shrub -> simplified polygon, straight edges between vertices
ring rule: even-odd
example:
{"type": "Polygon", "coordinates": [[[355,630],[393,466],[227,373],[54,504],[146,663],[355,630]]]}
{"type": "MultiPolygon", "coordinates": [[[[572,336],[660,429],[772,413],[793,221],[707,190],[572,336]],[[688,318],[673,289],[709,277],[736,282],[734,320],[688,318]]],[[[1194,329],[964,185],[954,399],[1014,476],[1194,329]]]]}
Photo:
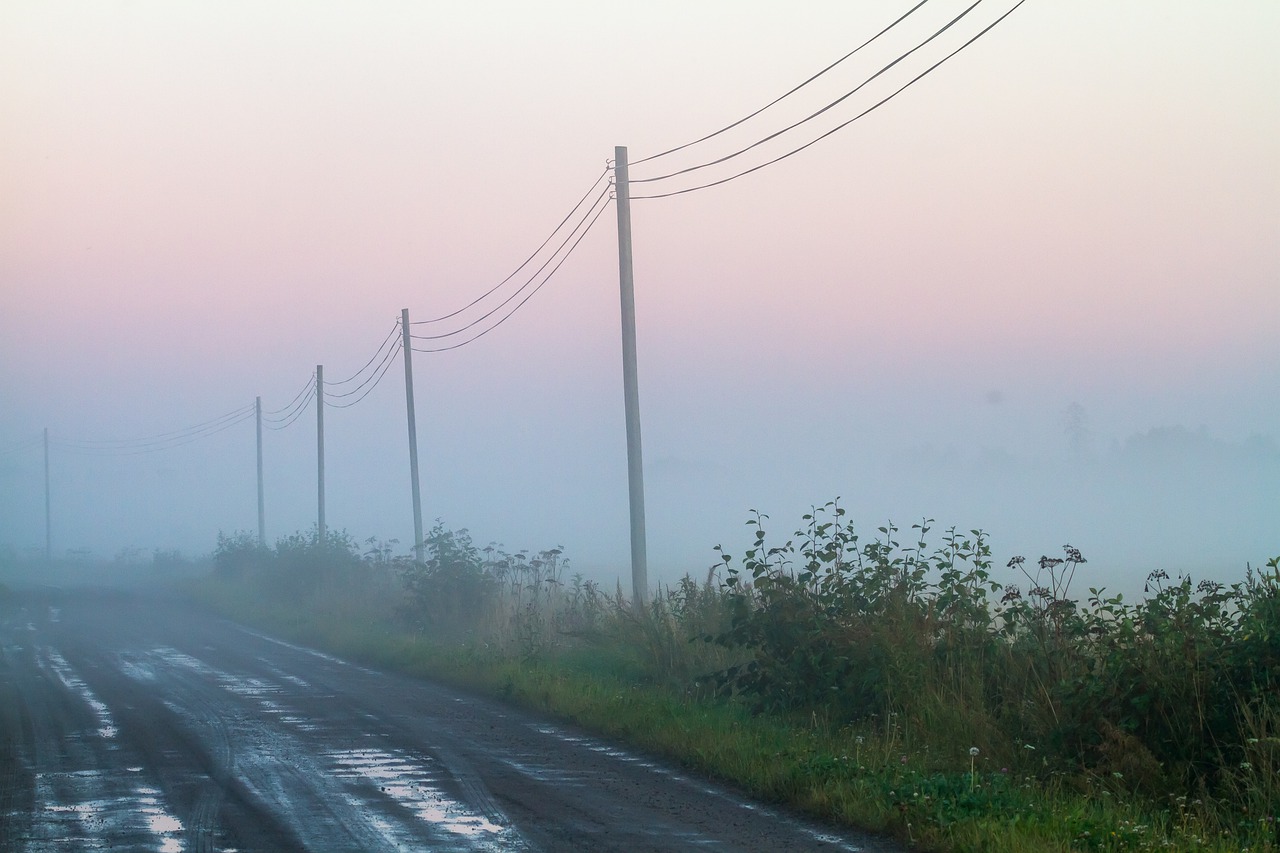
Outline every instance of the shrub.
{"type": "Polygon", "coordinates": [[[467,530],[449,531],[437,522],[424,539],[424,562],[413,562],[402,568],[402,578],[406,594],[401,613],[415,630],[453,637],[473,632],[496,589],[495,577],[487,568],[467,530]]]}

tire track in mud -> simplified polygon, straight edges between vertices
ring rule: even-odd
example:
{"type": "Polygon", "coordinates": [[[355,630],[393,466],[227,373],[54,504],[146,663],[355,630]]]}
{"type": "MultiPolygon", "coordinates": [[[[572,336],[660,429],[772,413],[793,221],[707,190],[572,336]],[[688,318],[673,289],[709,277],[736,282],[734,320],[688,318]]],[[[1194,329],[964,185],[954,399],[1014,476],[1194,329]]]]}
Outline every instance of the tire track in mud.
{"type": "MultiPolygon", "coordinates": [[[[435,753],[428,755],[387,745],[390,735],[368,715],[352,712],[341,695],[284,672],[259,656],[216,659],[168,649],[153,650],[152,655],[175,669],[169,674],[184,681],[200,680],[205,692],[182,704],[212,706],[230,696],[258,709],[255,716],[242,710],[236,728],[250,727],[236,739],[240,775],[260,799],[269,801],[280,811],[297,813],[292,826],[313,827],[317,813],[324,819],[320,823],[343,828],[355,849],[412,848],[427,842],[433,851],[518,850],[524,846],[518,837],[506,829],[501,810],[476,777],[460,765],[439,770],[435,753]],[[248,761],[259,752],[253,741],[271,740],[268,762],[248,761]],[[468,796],[456,797],[444,789],[451,780],[468,796]],[[254,720],[274,720],[275,726],[259,727],[254,720]]],[[[331,835],[312,839],[307,831],[298,830],[304,844],[320,850],[333,843],[331,835]]]]}
{"type": "MultiPolygon", "coordinates": [[[[191,710],[192,731],[188,738],[175,733],[182,746],[189,748],[196,764],[205,771],[197,778],[194,800],[188,813],[186,837],[187,848],[195,853],[211,853],[219,849],[218,830],[223,823],[233,827],[243,823],[236,818],[237,802],[227,803],[228,793],[235,794],[234,757],[224,719],[205,706],[199,705],[191,710]],[[227,812],[225,822],[221,819],[225,803],[227,812]]],[[[156,680],[155,671],[135,653],[123,652],[115,662],[120,670],[134,682],[144,686],[156,680]]],[[[126,714],[124,722],[128,730],[140,729],[147,731],[152,738],[162,729],[159,725],[147,730],[145,722],[132,719],[132,714],[126,714]]],[[[241,796],[238,806],[247,809],[253,806],[241,796]]]]}
{"type": "MultiPolygon", "coordinates": [[[[440,851],[488,849],[472,842],[462,845],[427,826],[415,826],[395,809],[379,808],[374,782],[358,773],[342,773],[343,758],[351,756],[360,742],[353,744],[290,710],[283,685],[256,674],[234,674],[215,668],[199,657],[164,646],[133,655],[127,670],[135,679],[142,672],[166,685],[163,704],[172,722],[164,729],[178,733],[190,755],[200,754],[208,782],[191,805],[192,824],[209,826],[212,803],[225,794],[228,811],[216,822],[223,826],[262,826],[268,829],[251,838],[239,833],[236,849],[349,849],[353,850],[416,849],[423,844],[440,851]]],[[[188,838],[194,850],[213,834],[208,831],[188,838]]],[[[157,710],[144,716],[149,728],[164,712],[157,710]]],[[[496,849],[515,849],[507,843],[496,849]]]]}
{"type": "Polygon", "coordinates": [[[328,745],[328,754],[347,778],[363,777],[429,823],[443,827],[446,835],[436,838],[432,849],[452,850],[459,835],[471,839],[462,849],[523,850],[528,845],[510,829],[512,823],[476,768],[464,756],[462,746],[446,733],[447,724],[429,704],[413,714],[430,733],[423,747],[409,750],[384,745],[404,741],[405,727],[378,707],[376,698],[387,692],[386,676],[323,653],[270,638],[232,624],[228,629],[255,642],[253,650],[228,645],[203,649],[209,661],[218,664],[218,671],[182,652],[171,656],[226,682],[232,680],[229,690],[260,699],[265,711],[305,732],[318,732],[328,745]],[[260,644],[282,656],[295,669],[306,668],[308,679],[299,678],[282,665],[281,658],[271,659],[260,644]],[[351,677],[369,680],[368,689],[352,690],[351,677]],[[351,740],[352,720],[359,720],[362,737],[351,740]]]}
{"type": "MultiPolygon", "coordinates": [[[[305,850],[305,846],[271,810],[263,806],[236,775],[234,753],[226,723],[237,713],[204,697],[178,705],[174,697],[191,696],[191,687],[173,673],[153,674],[155,683],[166,685],[163,691],[138,690],[139,673],[148,671],[138,663],[138,654],[113,655],[77,648],[85,657],[86,678],[115,712],[123,739],[139,751],[143,765],[150,770],[182,816],[186,851],[211,851],[231,847],[240,850],[305,850]]],[[[152,679],[143,675],[142,686],[152,679]]]]}
{"type": "Polygon", "coordinates": [[[29,836],[31,831],[31,816],[35,809],[35,780],[33,768],[36,740],[32,715],[25,696],[19,689],[19,674],[16,670],[20,648],[6,642],[0,645],[0,815],[6,819],[0,820],[0,850],[17,849],[21,840],[29,836]]]}
{"type": "Polygon", "coordinates": [[[136,753],[119,738],[119,729],[108,708],[82,679],[80,671],[56,649],[47,644],[33,625],[5,636],[5,666],[13,681],[12,693],[21,719],[17,765],[27,787],[30,805],[25,809],[10,807],[2,814],[4,850],[94,850],[108,847],[157,850],[168,853],[180,848],[181,823],[171,815],[167,802],[137,761],[136,753]]]}

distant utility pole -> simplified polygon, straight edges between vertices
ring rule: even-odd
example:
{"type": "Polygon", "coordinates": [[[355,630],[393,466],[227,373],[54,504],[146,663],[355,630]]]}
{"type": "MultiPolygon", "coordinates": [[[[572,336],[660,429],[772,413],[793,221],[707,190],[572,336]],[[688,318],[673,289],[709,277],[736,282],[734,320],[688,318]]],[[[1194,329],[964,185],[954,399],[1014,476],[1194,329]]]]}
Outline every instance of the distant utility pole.
{"type": "Polygon", "coordinates": [[[647,555],[637,365],[629,183],[628,153],[626,146],[616,146],[615,151],[615,181],[619,255],[624,396],[628,466],[631,548],[634,606],[639,609],[646,605],[648,596],[647,571],[647,555]]]}
{"type": "Polygon", "coordinates": [[[406,393],[410,467],[414,529],[414,546],[415,560],[419,563],[423,562],[423,537],[415,408],[412,369],[412,350],[410,332],[409,313],[407,308],[402,310],[401,321],[406,393]]]}
{"type": "Polygon", "coordinates": [[[256,438],[257,456],[256,454],[257,483],[258,535],[258,544],[260,548],[265,547],[265,508],[263,470],[263,440],[262,411],[261,396],[256,396],[255,401],[256,438]]]}
{"type": "Polygon", "coordinates": [[[51,510],[49,460],[49,439],[48,430],[46,426],[43,431],[44,476],[45,494],[46,546],[45,550],[46,562],[51,562],[52,558],[51,537],[51,510]]]}
{"type": "Polygon", "coordinates": [[[324,544],[326,537],[325,506],[324,453],[324,394],[323,371],[322,365],[316,365],[316,388],[315,393],[317,405],[317,448],[318,484],[318,542],[324,544]]]}

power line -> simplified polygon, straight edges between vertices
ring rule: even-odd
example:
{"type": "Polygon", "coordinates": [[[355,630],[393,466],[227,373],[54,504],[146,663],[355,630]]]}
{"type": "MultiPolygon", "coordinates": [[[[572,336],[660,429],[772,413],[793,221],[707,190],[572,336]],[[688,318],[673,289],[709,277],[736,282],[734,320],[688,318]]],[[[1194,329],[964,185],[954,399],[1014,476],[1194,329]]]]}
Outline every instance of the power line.
{"type": "Polygon", "coordinates": [[[899,56],[851,90],[807,116],[738,150],[726,155],[700,164],[653,177],[631,180],[631,184],[651,183],[665,180],[713,166],[735,158],[752,150],[817,118],[847,100],[872,82],[939,37],[974,10],[983,0],[975,0],[974,3],[922,42],[899,56]]]}
{"type": "MultiPolygon", "coordinates": [[[[339,386],[347,384],[360,377],[368,367],[378,360],[382,353],[382,350],[394,336],[399,333],[399,323],[398,318],[389,333],[379,346],[372,357],[354,374],[349,378],[331,383],[326,381],[326,389],[331,386],[339,386]]],[[[349,392],[346,394],[331,396],[346,396],[354,392],[349,392]]]]}
{"type": "Polygon", "coordinates": [[[732,181],[786,159],[808,148],[869,114],[885,104],[967,48],[1004,20],[1027,1],[1020,0],[1015,5],[994,21],[964,43],[892,93],[865,110],[808,142],[765,162],[722,179],[671,192],[632,196],[633,200],[665,198],[706,189],[732,181]]]}
{"type": "Polygon", "coordinates": [[[109,441],[86,441],[51,438],[50,444],[69,451],[95,455],[108,455],[129,456],[164,451],[212,436],[250,419],[255,416],[255,407],[250,405],[208,422],[203,425],[149,439],[109,441]]]}
{"type": "Polygon", "coordinates": [[[356,399],[342,403],[325,403],[328,407],[341,409],[349,408],[359,403],[377,387],[393,362],[393,357],[400,352],[403,343],[398,337],[395,344],[384,357],[382,362],[366,382],[372,380],[372,384],[356,399]]]}
{"type": "Polygon", "coordinates": [[[294,397],[291,402],[281,409],[268,411],[269,410],[263,410],[264,419],[273,420],[271,416],[280,415],[291,410],[298,401],[310,391],[314,393],[314,381],[315,375],[313,371],[307,382],[294,397]]]}
{"type": "MultiPolygon", "coordinates": [[[[526,303],[555,273],[573,251],[601,214],[608,205],[608,186],[593,203],[584,216],[540,268],[518,289],[493,310],[479,320],[487,319],[525,291],[572,240],[572,244],[561,258],[536,287],[493,325],[461,343],[449,346],[432,348],[412,348],[417,352],[441,352],[457,348],[478,339],[503,323],[526,303]],[[591,218],[585,229],[578,231],[591,218]]],[[[414,340],[443,340],[457,335],[476,325],[478,320],[461,329],[437,336],[411,335],[414,340]]]]}
{"type": "Polygon", "coordinates": [[[889,32],[930,1],[922,0],[904,14],[868,40],[788,91],[746,116],[698,139],[634,161],[629,165],[636,166],[669,155],[709,140],[737,127],[754,118],[789,97],[835,68],[889,32]]]}
{"type": "Polygon", "coordinates": [[[349,408],[364,399],[377,385],[381,380],[393,358],[399,352],[403,342],[397,337],[393,345],[384,355],[382,360],[374,370],[361,384],[351,391],[341,394],[330,394],[325,383],[324,393],[326,400],[326,405],[333,408],[349,408]],[[351,396],[364,390],[355,400],[341,403],[327,402],[331,398],[339,399],[351,396]]]}
{"type": "Polygon", "coordinates": [[[109,450],[157,446],[203,433],[210,429],[215,429],[246,414],[253,414],[254,406],[248,405],[201,423],[181,429],[142,438],[98,440],[60,439],[59,444],[64,447],[74,446],[79,449],[94,450],[98,449],[109,450]]]}
{"type": "Polygon", "coordinates": [[[587,191],[542,243],[517,267],[504,279],[463,307],[451,313],[431,319],[410,322],[412,326],[434,324],[454,317],[470,309],[505,285],[538,256],[583,204],[599,184],[602,179],[610,173],[610,167],[606,166],[605,170],[595,179],[587,191]]]}
{"type": "Polygon", "coordinates": [[[542,264],[524,283],[489,311],[464,326],[446,333],[435,335],[412,334],[411,337],[416,340],[443,340],[463,333],[497,313],[533,283],[546,269],[573,238],[575,233],[592,214],[598,204],[609,195],[611,184],[604,187],[580,220],[542,264]]]}
{"type": "Polygon", "coordinates": [[[414,352],[435,353],[453,350],[474,342],[500,326],[508,320],[546,284],[570,255],[581,241],[591,229],[607,207],[610,199],[606,199],[604,204],[600,205],[586,226],[579,234],[565,254],[547,274],[540,283],[513,308],[493,325],[481,331],[473,337],[458,343],[442,347],[412,347],[414,352]]]}
{"type": "Polygon", "coordinates": [[[338,393],[329,392],[330,383],[324,382],[324,391],[326,400],[331,398],[338,399],[349,397],[358,394],[371,380],[381,367],[387,356],[383,351],[385,347],[389,353],[400,345],[399,336],[399,322],[388,337],[380,345],[374,357],[353,377],[343,382],[332,384],[337,385],[352,381],[361,375],[369,365],[373,363],[375,359],[381,359],[377,367],[357,385],[349,391],[338,393]]]}
{"type": "Polygon", "coordinates": [[[304,390],[303,395],[288,415],[278,419],[269,419],[264,416],[264,426],[272,430],[282,430],[292,425],[308,407],[315,398],[315,384],[313,380],[309,388],[304,390]]]}

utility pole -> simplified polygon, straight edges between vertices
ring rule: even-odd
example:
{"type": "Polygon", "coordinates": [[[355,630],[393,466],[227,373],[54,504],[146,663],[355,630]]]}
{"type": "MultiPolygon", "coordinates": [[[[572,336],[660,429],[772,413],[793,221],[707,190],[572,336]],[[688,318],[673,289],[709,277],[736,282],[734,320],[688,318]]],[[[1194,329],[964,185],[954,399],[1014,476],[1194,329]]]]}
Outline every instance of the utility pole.
{"type": "Polygon", "coordinates": [[[638,386],[629,183],[628,155],[626,146],[616,146],[615,151],[615,184],[618,231],[624,395],[628,466],[631,551],[634,606],[639,609],[646,607],[648,595],[643,473],[638,386]]]}
{"type": "Polygon", "coordinates": [[[255,401],[256,437],[257,498],[258,520],[258,544],[260,548],[265,548],[265,508],[263,470],[263,442],[262,411],[261,396],[256,396],[255,401]]]}
{"type": "Polygon", "coordinates": [[[44,478],[45,494],[46,547],[45,551],[46,563],[51,563],[52,559],[51,536],[51,512],[49,460],[49,437],[47,426],[43,431],[44,478]]]}
{"type": "Polygon", "coordinates": [[[317,433],[318,506],[318,542],[323,545],[326,539],[324,460],[324,398],[323,369],[322,365],[317,365],[316,371],[317,433]]]}
{"type": "Polygon", "coordinates": [[[420,563],[424,562],[423,546],[423,536],[419,474],[415,408],[412,369],[412,351],[408,308],[401,312],[402,344],[405,378],[411,484],[414,528],[414,546],[415,560],[420,563]]]}

